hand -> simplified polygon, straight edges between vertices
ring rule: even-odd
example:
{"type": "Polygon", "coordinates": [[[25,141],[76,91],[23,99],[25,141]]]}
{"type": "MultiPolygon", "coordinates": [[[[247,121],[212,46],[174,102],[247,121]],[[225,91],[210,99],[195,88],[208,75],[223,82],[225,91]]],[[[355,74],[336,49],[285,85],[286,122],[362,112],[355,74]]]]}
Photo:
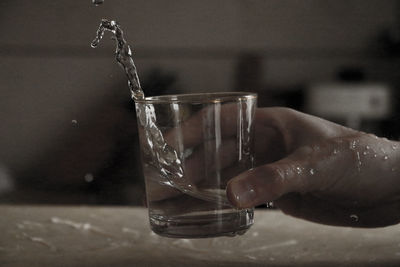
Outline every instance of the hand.
{"type": "Polygon", "coordinates": [[[400,144],[396,142],[347,128],[325,120],[289,109],[283,108],[263,108],[256,111],[256,149],[257,167],[245,172],[229,181],[227,192],[229,200],[236,206],[240,208],[247,208],[271,201],[286,214],[315,222],[332,225],[363,227],[374,227],[385,226],[398,223],[400,219],[400,184],[399,180],[400,168],[400,144]]]}

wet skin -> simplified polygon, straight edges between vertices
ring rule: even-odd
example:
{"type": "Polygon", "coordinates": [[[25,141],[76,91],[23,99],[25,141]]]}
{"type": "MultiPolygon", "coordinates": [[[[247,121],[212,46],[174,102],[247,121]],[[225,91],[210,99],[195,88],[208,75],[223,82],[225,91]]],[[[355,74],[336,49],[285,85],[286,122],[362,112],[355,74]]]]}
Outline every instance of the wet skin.
{"type": "Polygon", "coordinates": [[[256,149],[257,167],[245,172],[230,180],[227,190],[229,200],[236,206],[240,208],[250,207],[271,201],[286,214],[319,223],[341,226],[366,227],[379,227],[395,224],[400,221],[400,184],[399,180],[400,168],[400,143],[350,129],[334,123],[287,108],[263,108],[256,111],[256,149]]]}

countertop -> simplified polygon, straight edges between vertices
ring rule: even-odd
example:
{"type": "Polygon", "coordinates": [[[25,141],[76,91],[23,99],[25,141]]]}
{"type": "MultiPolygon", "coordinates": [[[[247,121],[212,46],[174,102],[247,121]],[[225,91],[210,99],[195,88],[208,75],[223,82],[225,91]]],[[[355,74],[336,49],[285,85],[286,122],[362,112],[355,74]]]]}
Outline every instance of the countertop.
{"type": "Polygon", "coordinates": [[[125,266],[272,266],[400,266],[400,225],[376,229],[358,229],[320,225],[289,217],[276,210],[255,210],[255,225],[243,236],[200,239],[174,239],[161,237],[153,234],[149,228],[147,209],[138,207],[51,206],[22,206],[2,205],[0,209],[0,226],[2,230],[0,241],[0,266],[110,266],[114,267],[125,266]]]}

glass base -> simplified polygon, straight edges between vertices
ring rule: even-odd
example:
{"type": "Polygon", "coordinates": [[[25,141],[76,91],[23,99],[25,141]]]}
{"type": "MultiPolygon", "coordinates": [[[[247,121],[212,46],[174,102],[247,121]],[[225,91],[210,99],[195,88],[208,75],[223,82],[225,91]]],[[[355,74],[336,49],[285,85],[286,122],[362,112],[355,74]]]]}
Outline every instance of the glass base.
{"type": "Polygon", "coordinates": [[[243,210],[238,210],[220,211],[212,213],[208,212],[199,212],[176,216],[169,216],[153,214],[150,214],[150,223],[152,231],[161,236],[175,238],[202,238],[224,236],[234,236],[243,234],[254,224],[254,213],[253,209],[245,209],[243,210]]]}

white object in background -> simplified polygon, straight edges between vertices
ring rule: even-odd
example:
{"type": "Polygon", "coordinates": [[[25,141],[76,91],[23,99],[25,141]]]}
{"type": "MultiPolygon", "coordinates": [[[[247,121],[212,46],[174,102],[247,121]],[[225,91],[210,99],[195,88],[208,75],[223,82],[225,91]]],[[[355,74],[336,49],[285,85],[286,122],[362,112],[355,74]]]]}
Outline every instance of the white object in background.
{"type": "Polygon", "coordinates": [[[306,93],[306,111],[315,115],[327,118],[345,120],[347,126],[355,129],[359,129],[363,119],[382,119],[387,118],[391,111],[391,92],[389,87],[385,84],[359,83],[330,83],[328,84],[316,84],[310,87],[306,93]]]}

